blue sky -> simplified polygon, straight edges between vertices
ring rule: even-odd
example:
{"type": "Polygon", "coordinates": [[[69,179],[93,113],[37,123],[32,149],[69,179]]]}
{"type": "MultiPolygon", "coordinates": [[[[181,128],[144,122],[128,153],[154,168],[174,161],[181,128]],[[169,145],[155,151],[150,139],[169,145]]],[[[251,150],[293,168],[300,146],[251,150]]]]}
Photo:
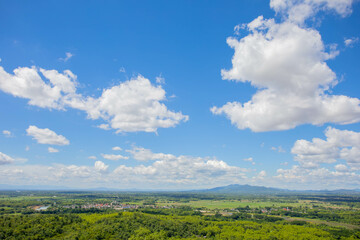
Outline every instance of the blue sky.
{"type": "Polygon", "coordinates": [[[123,189],[184,189],[205,188],[237,183],[297,189],[346,188],[358,188],[360,183],[360,108],[357,58],[360,54],[359,42],[360,4],[351,0],[332,1],[328,0],[248,0],[244,1],[108,1],[104,4],[97,1],[0,1],[0,182],[5,185],[54,186],[81,188],[103,187],[123,189]]]}

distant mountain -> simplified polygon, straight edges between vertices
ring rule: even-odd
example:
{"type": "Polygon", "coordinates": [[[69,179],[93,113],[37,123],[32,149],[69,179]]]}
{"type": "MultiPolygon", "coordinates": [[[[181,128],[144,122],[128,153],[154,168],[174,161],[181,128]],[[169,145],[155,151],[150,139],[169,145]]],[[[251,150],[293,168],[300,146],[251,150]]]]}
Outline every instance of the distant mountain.
{"type": "Polygon", "coordinates": [[[228,193],[239,194],[261,194],[280,193],[291,192],[290,190],[275,188],[270,188],[262,186],[255,186],[247,185],[231,184],[231,185],[219,187],[203,190],[199,190],[199,192],[216,193],[224,193],[230,194],[228,193]]]}
{"type": "Polygon", "coordinates": [[[231,185],[219,187],[208,189],[193,191],[194,192],[204,193],[225,194],[259,194],[257,195],[266,194],[329,194],[354,195],[352,194],[359,195],[360,193],[360,189],[355,189],[351,190],[349,189],[327,190],[291,190],[285,189],[275,188],[260,186],[243,185],[235,184],[231,184],[231,185]]]}
{"type": "Polygon", "coordinates": [[[250,194],[254,195],[275,194],[309,194],[314,195],[314,194],[347,195],[360,195],[360,189],[352,189],[322,190],[292,190],[259,186],[233,184],[225,186],[217,187],[208,189],[192,190],[185,190],[157,189],[122,189],[101,187],[93,188],[72,188],[61,186],[37,185],[12,185],[0,184],[0,191],[7,191],[22,190],[29,191],[33,190],[38,191],[76,191],[97,192],[101,192],[105,191],[110,192],[145,192],[149,193],[154,192],[163,192],[186,193],[197,193],[230,194],[250,194]]]}

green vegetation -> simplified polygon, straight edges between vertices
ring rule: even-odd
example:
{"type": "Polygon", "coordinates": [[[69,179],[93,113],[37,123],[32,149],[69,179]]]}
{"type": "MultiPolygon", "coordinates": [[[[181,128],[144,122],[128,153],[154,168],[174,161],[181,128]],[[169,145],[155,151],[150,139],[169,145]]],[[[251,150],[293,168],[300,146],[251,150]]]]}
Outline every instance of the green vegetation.
{"type": "Polygon", "coordinates": [[[48,192],[36,191],[12,192],[0,192],[0,239],[205,239],[356,239],[360,239],[360,219],[359,196],[312,195],[256,196],[223,195],[188,193],[130,193],[108,192],[48,192]]]}

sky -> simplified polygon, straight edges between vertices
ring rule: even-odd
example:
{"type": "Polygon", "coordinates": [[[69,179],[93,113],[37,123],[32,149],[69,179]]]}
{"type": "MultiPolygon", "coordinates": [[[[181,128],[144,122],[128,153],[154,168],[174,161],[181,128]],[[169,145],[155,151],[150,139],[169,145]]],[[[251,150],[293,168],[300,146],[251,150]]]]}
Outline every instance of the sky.
{"type": "Polygon", "coordinates": [[[360,3],[352,0],[299,0],[155,1],[40,1],[0,0],[0,188],[34,187],[88,189],[92,188],[181,190],[210,188],[232,184],[245,184],[292,189],[349,189],[360,188],[360,70],[358,60],[360,53],[360,3]]]}

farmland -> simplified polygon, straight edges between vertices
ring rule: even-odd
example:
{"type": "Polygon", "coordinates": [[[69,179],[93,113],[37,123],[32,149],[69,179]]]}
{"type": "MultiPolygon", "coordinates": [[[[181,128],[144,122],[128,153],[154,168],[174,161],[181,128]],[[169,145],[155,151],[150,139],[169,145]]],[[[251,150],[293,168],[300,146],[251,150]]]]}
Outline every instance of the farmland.
{"type": "Polygon", "coordinates": [[[42,191],[2,191],[0,198],[0,239],[146,239],[199,239],[205,237],[209,239],[246,239],[253,235],[260,239],[360,239],[360,211],[359,196],[317,195],[244,195],[174,192],[68,192],[42,191]]]}

